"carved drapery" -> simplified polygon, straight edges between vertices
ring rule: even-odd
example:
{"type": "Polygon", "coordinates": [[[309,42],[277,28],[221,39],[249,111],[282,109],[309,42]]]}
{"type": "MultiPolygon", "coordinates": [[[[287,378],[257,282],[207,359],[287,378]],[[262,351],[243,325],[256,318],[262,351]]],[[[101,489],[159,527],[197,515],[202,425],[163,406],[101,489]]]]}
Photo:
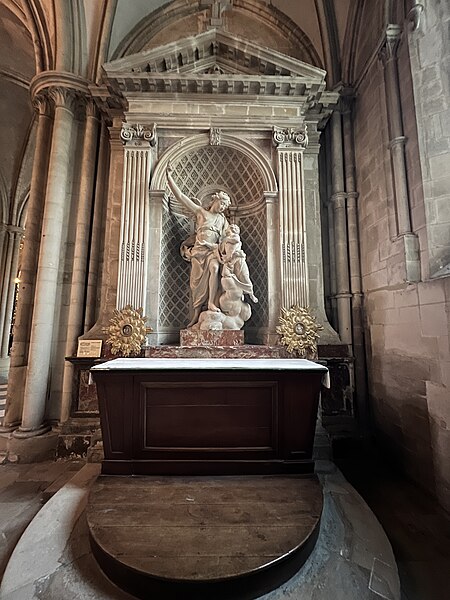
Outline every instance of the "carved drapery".
{"type": "Polygon", "coordinates": [[[278,162],[279,194],[279,206],[281,257],[281,282],[282,306],[289,308],[294,305],[306,307],[308,303],[308,282],[305,246],[305,232],[303,165],[303,152],[307,145],[308,139],[306,129],[283,128],[273,127],[273,142],[277,148],[278,162]]]}
{"type": "MultiPolygon", "coordinates": [[[[174,176],[182,191],[189,197],[196,197],[203,201],[207,202],[212,193],[222,190],[230,194],[232,201],[229,219],[241,226],[241,234],[256,295],[260,300],[246,326],[247,330],[257,330],[267,325],[268,320],[267,279],[267,248],[266,215],[264,196],[264,178],[257,165],[242,152],[229,146],[206,145],[190,150],[173,162],[174,176]]],[[[173,333],[184,327],[188,321],[189,293],[189,266],[180,256],[179,249],[182,241],[192,233],[192,221],[170,197],[163,210],[162,223],[158,330],[167,334],[173,333]]]]}

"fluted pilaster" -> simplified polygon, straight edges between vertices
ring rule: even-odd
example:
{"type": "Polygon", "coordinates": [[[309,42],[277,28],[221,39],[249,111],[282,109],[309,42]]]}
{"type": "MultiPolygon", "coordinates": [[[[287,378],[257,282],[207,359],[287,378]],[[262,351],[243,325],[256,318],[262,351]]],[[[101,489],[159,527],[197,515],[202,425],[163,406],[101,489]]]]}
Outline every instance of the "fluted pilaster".
{"type": "Polygon", "coordinates": [[[307,268],[305,242],[304,190],[303,171],[303,152],[309,141],[305,129],[298,130],[274,128],[273,141],[277,148],[279,188],[279,214],[281,257],[281,286],[282,306],[289,308],[294,305],[307,306],[309,302],[307,268]]]}
{"type": "Polygon", "coordinates": [[[124,124],[121,131],[121,138],[124,143],[124,162],[122,196],[120,240],[120,252],[117,294],[117,308],[121,309],[128,304],[136,308],[145,307],[145,298],[147,286],[149,219],[149,201],[148,197],[151,163],[151,146],[156,143],[156,135],[155,128],[150,129],[137,125],[124,124]]]}

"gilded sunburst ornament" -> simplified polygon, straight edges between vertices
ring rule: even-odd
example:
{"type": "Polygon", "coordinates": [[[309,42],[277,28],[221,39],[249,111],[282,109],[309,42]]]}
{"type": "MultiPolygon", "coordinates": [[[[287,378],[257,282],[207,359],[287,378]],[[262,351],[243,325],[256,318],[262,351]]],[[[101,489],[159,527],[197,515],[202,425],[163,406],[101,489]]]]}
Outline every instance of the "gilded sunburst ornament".
{"type": "Polygon", "coordinates": [[[152,332],[151,328],[146,328],[147,317],[143,316],[143,308],[135,309],[130,305],[126,305],[122,310],[114,310],[113,316],[110,320],[110,324],[105,330],[109,337],[107,338],[106,343],[110,344],[111,350],[111,354],[126,357],[135,356],[139,355],[147,333],[152,332]]]}
{"type": "Polygon", "coordinates": [[[319,332],[324,328],[316,322],[316,318],[310,313],[309,308],[305,308],[294,304],[290,309],[282,308],[279,323],[276,329],[277,333],[280,334],[280,341],[282,345],[286,346],[287,351],[301,358],[313,359],[317,359],[317,341],[319,337],[319,332]]]}

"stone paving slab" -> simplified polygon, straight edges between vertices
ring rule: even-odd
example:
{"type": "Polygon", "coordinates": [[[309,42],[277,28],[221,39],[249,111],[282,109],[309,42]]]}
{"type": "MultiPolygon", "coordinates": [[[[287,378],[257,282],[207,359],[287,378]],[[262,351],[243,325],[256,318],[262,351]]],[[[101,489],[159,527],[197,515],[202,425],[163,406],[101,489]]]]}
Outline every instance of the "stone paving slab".
{"type": "MultiPolygon", "coordinates": [[[[320,476],[324,489],[324,508],[319,536],[315,549],[300,571],[281,587],[263,596],[258,600],[392,600],[400,600],[400,588],[396,564],[391,547],[378,521],[363,500],[330,462],[320,461],[320,467],[323,472],[320,476]]],[[[0,591],[0,600],[128,600],[132,597],[115,587],[102,573],[90,552],[85,510],[89,490],[99,471],[99,465],[88,464],[48,502],[32,522],[19,542],[7,567],[0,591]]]]}

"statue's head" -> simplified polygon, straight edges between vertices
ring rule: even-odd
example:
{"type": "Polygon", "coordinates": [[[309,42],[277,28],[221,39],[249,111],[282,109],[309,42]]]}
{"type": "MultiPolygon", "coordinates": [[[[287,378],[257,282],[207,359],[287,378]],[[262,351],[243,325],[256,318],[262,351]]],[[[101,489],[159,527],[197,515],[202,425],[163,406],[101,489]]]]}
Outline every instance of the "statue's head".
{"type": "Polygon", "coordinates": [[[227,193],[223,191],[212,194],[212,199],[211,204],[209,208],[210,211],[220,213],[218,212],[223,212],[229,207],[231,203],[231,199],[227,193]]]}

